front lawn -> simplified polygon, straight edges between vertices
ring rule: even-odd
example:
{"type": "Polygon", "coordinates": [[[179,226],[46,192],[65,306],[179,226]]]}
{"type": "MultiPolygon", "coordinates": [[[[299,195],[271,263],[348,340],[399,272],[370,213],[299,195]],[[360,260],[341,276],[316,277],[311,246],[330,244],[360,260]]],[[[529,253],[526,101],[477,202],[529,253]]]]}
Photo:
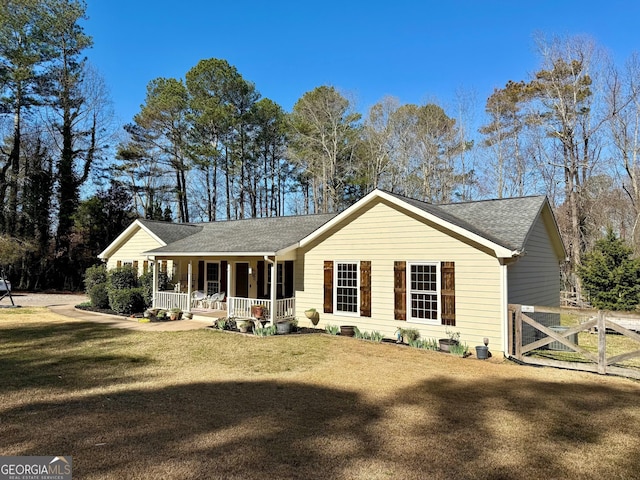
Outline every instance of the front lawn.
{"type": "Polygon", "coordinates": [[[66,319],[43,309],[32,308],[0,311],[0,455],[73,455],[74,478],[91,479],[205,478],[244,479],[328,478],[332,479],[601,478],[635,478],[640,470],[639,382],[578,372],[519,366],[494,358],[484,361],[411,348],[319,334],[260,338],[206,330],[183,332],[136,332],[66,319]]]}

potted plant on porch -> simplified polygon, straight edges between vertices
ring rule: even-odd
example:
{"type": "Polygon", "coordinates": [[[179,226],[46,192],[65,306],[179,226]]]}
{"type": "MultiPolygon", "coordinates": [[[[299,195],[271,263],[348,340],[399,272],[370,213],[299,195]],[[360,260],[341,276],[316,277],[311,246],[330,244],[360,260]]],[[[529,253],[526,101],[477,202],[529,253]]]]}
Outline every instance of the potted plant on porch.
{"type": "Polygon", "coordinates": [[[257,318],[263,318],[264,316],[264,305],[261,304],[251,305],[251,313],[252,317],[257,318]]]}

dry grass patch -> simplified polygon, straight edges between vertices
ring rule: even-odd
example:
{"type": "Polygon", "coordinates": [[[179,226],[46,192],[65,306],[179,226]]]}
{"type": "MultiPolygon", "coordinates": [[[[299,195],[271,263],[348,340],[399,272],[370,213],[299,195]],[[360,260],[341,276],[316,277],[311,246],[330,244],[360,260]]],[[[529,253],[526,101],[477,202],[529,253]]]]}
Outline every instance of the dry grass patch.
{"type": "Polygon", "coordinates": [[[239,479],[268,478],[402,479],[448,478],[633,478],[640,469],[638,382],[575,372],[517,366],[497,359],[481,361],[397,346],[324,335],[307,335],[258,338],[208,331],[163,333],[136,332],[73,321],[37,309],[0,320],[0,380],[4,386],[0,393],[0,450],[5,455],[73,455],[75,477],[86,479],[211,478],[239,479]]]}

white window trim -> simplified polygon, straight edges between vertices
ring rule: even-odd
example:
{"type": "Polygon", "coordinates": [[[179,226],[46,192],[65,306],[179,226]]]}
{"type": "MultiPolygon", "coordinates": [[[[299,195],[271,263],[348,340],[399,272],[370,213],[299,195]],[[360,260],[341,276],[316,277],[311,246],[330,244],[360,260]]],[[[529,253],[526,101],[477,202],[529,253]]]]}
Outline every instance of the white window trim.
{"type": "Polygon", "coordinates": [[[407,322],[411,323],[427,325],[441,325],[441,261],[406,261],[406,302],[407,322]],[[435,320],[418,318],[412,317],[412,307],[411,303],[412,298],[411,279],[411,267],[417,265],[427,265],[436,267],[436,289],[437,315],[435,320]]]}
{"type": "Polygon", "coordinates": [[[360,260],[342,260],[338,261],[334,261],[333,295],[334,315],[338,316],[353,317],[360,317],[360,307],[361,303],[360,292],[361,283],[360,272],[360,260]],[[356,266],[357,279],[356,290],[357,303],[356,308],[356,312],[345,312],[338,310],[337,292],[338,288],[338,264],[355,264],[356,266]]]}

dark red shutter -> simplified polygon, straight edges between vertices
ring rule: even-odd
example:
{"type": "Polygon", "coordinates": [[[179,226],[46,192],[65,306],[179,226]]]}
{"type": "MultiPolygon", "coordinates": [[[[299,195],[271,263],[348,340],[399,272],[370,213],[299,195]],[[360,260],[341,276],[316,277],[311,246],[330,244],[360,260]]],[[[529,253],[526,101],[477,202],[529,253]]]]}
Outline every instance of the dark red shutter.
{"type": "Polygon", "coordinates": [[[371,261],[360,261],[360,315],[366,317],[371,317],[371,261]]]}
{"type": "Polygon", "coordinates": [[[441,325],[455,326],[456,322],[455,299],[455,262],[441,262],[441,325]]]}
{"type": "Polygon", "coordinates": [[[265,292],[265,261],[257,261],[257,286],[258,298],[269,297],[271,292],[265,292]]]}
{"type": "Polygon", "coordinates": [[[333,313],[333,261],[324,261],[324,300],[323,305],[324,309],[324,313],[333,313]]]}
{"type": "Polygon", "coordinates": [[[407,320],[406,309],[406,262],[402,261],[394,261],[394,318],[397,320],[407,320]]]}
{"type": "Polygon", "coordinates": [[[148,261],[144,260],[146,261],[143,261],[143,273],[147,273],[149,270],[148,261]]]}
{"type": "Polygon", "coordinates": [[[198,262],[198,269],[197,276],[198,274],[197,285],[197,290],[201,291],[205,291],[204,285],[205,277],[205,262],[201,260],[199,261],[198,262]]]}
{"type": "Polygon", "coordinates": [[[284,298],[293,298],[294,294],[294,261],[285,261],[284,266],[284,273],[283,271],[284,277],[284,298]]]}

